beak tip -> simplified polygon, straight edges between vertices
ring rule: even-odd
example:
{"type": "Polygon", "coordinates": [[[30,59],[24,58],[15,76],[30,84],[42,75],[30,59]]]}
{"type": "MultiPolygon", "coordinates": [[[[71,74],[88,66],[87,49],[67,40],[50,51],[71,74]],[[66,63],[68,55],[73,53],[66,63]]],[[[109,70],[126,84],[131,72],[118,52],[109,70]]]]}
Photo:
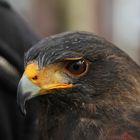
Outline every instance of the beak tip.
{"type": "Polygon", "coordinates": [[[25,105],[19,105],[20,110],[23,115],[26,115],[26,110],[25,105]]]}
{"type": "Polygon", "coordinates": [[[37,92],[41,89],[39,87],[34,85],[25,75],[23,75],[18,85],[17,94],[17,102],[19,106],[21,111],[22,111],[23,114],[26,114],[26,109],[25,105],[27,100],[32,99],[30,98],[34,97],[33,93],[39,93],[37,92]]]}
{"type": "Polygon", "coordinates": [[[23,108],[21,108],[22,113],[24,114],[22,115],[26,115],[26,111],[25,107],[23,108]]]}
{"type": "Polygon", "coordinates": [[[30,97],[30,93],[23,94],[22,87],[21,89],[21,84],[18,85],[17,98],[17,104],[19,105],[21,112],[25,115],[26,115],[26,111],[25,104],[29,97],[30,97]]]}
{"type": "Polygon", "coordinates": [[[17,97],[17,103],[19,107],[21,112],[25,115],[26,115],[25,102],[25,97],[20,95],[20,92],[18,92],[17,97]]]}

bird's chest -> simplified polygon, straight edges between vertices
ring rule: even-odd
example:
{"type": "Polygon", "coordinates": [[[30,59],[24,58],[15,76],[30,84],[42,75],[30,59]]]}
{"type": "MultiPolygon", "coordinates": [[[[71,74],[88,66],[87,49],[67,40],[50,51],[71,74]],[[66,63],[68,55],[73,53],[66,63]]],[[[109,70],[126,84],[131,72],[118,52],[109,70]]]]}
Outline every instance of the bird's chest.
{"type": "Polygon", "coordinates": [[[103,123],[92,118],[82,117],[80,117],[72,113],[68,114],[70,115],[58,114],[54,116],[46,116],[40,123],[40,140],[126,140],[124,139],[131,140],[137,140],[137,139],[133,137],[126,127],[119,126],[118,124],[111,124],[113,123],[103,124],[103,123]]]}
{"type": "Polygon", "coordinates": [[[78,111],[78,112],[70,110],[64,110],[56,109],[56,107],[48,107],[47,110],[43,109],[39,115],[39,122],[40,136],[40,140],[126,140],[123,138],[127,138],[127,140],[136,140],[138,139],[132,137],[131,135],[131,131],[129,129],[127,124],[128,124],[123,118],[120,113],[111,112],[113,113],[106,112],[110,115],[110,117],[104,117],[108,115],[106,115],[98,110],[92,112],[92,116],[88,111],[84,111],[84,113],[78,111]],[[111,115],[112,114],[116,114],[115,116],[111,116],[111,115]],[[118,118],[122,118],[123,119],[118,119],[118,118]]]}
{"type": "MultiPolygon", "coordinates": [[[[74,115],[72,115],[72,113],[68,115],[58,115],[57,117],[51,116],[47,116],[47,117],[46,121],[40,124],[41,125],[40,128],[42,128],[40,132],[42,140],[97,140],[100,135],[102,135],[102,131],[101,126],[97,126],[100,125],[94,119],[82,118],[78,118],[78,116],[74,115]]],[[[43,120],[45,120],[44,118],[43,120]]]]}
{"type": "Polygon", "coordinates": [[[39,120],[40,136],[41,138],[39,139],[44,140],[65,140],[65,139],[69,140],[70,134],[71,136],[73,129],[74,131],[74,122],[76,122],[76,120],[72,120],[69,118],[65,116],[58,114],[56,115],[58,116],[46,116],[48,117],[42,120],[44,121],[40,120],[39,120]]]}

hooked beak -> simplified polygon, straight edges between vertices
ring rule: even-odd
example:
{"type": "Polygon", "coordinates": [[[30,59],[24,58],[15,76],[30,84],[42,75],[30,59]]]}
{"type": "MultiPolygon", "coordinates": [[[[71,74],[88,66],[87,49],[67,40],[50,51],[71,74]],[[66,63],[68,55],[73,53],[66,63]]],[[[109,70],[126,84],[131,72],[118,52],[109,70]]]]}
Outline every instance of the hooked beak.
{"type": "Polygon", "coordinates": [[[23,75],[18,85],[17,96],[17,102],[20,107],[22,112],[25,114],[26,114],[25,104],[27,100],[28,100],[36,96],[37,96],[41,89],[40,87],[34,84],[28,79],[26,75],[23,75]]]}
{"type": "Polygon", "coordinates": [[[62,89],[71,88],[74,86],[71,84],[61,83],[57,83],[55,84],[51,83],[41,87],[35,84],[31,81],[30,81],[26,75],[23,75],[19,83],[17,93],[17,102],[20,107],[22,112],[25,114],[26,114],[26,110],[25,105],[26,101],[36,96],[43,95],[43,94],[47,94],[48,92],[49,91],[53,89],[62,89]]]}

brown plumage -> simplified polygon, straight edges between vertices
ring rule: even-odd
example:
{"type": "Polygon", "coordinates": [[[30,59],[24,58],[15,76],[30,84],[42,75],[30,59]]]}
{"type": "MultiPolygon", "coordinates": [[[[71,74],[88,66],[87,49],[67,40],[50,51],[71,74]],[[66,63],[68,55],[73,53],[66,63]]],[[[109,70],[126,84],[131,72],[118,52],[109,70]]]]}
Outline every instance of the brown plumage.
{"type": "MultiPolygon", "coordinates": [[[[45,140],[140,140],[140,68],[130,57],[118,48],[104,39],[90,33],[82,32],[67,32],[46,38],[33,47],[26,53],[25,60],[25,73],[19,85],[18,92],[18,101],[23,111],[25,111],[24,106],[25,101],[30,99],[34,96],[44,94],[33,99],[38,101],[38,108],[35,109],[38,115],[37,118],[38,121],[37,128],[39,128],[38,132],[40,135],[40,139],[45,140]]],[[[32,104],[29,100],[30,108],[32,108],[32,104]]],[[[28,104],[27,109],[28,111],[28,104]]]]}

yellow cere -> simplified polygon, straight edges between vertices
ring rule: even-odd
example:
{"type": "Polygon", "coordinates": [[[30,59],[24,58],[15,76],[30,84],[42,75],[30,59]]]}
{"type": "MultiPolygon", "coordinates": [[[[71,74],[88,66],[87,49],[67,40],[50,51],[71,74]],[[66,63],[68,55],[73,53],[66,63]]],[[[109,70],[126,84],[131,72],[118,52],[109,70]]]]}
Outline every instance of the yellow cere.
{"type": "Polygon", "coordinates": [[[24,73],[29,79],[37,75],[38,73],[38,65],[34,63],[32,63],[28,65],[27,66],[24,73]]]}
{"type": "Polygon", "coordinates": [[[25,69],[25,72],[24,73],[32,82],[40,87],[41,87],[42,90],[46,90],[60,88],[70,88],[74,85],[70,84],[67,84],[67,79],[65,79],[65,77],[61,75],[61,71],[64,70],[58,65],[50,65],[46,67],[39,69],[38,65],[34,63],[31,63],[30,65],[29,63],[25,69]]]}
{"type": "Polygon", "coordinates": [[[29,79],[35,84],[41,87],[42,86],[45,84],[46,84],[46,78],[45,80],[47,73],[47,68],[45,68],[39,69],[38,65],[35,63],[30,63],[30,65],[29,63],[25,69],[25,72],[24,73],[28,78],[29,79]]]}

